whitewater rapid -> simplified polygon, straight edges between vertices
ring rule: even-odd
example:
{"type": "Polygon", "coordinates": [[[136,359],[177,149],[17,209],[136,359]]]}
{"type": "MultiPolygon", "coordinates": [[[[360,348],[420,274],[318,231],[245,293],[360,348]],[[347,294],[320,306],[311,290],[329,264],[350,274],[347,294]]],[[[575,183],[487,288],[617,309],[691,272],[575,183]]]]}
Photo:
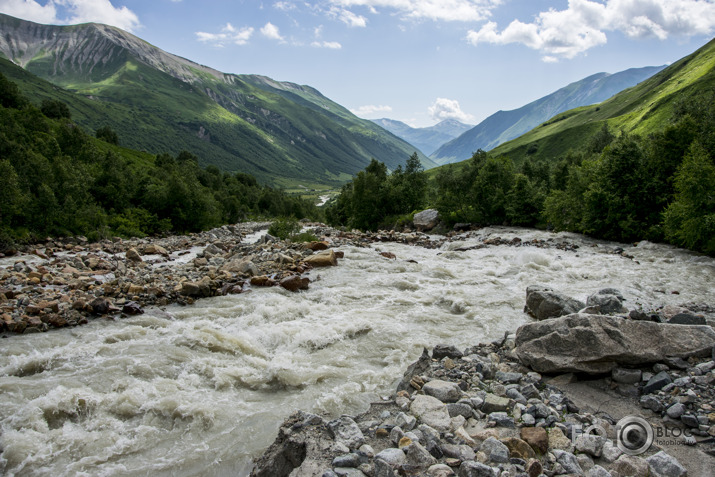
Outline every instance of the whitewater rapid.
{"type": "Polygon", "coordinates": [[[465,347],[499,338],[530,319],[523,312],[526,286],[541,283],[582,300],[603,287],[615,287],[622,291],[628,307],[715,303],[715,260],[671,247],[643,242],[634,246],[592,240],[579,235],[504,228],[483,229],[468,240],[445,244],[440,250],[384,242],[367,247],[342,247],[345,254],[338,267],[312,271],[310,290],[294,294],[280,288],[256,289],[247,294],[200,300],[193,306],[148,310],[145,315],[117,320],[98,319],[82,327],[0,339],[0,473],[5,475],[70,476],[78,475],[135,476],[247,475],[252,459],[271,443],[282,420],[297,409],[334,415],[364,411],[370,402],[390,394],[406,366],[420,355],[422,348],[441,343],[465,347]],[[506,245],[458,251],[493,237],[565,241],[578,245],[577,251],[506,245]],[[393,261],[378,254],[384,250],[397,256],[393,261]],[[613,253],[621,246],[632,259],[613,253]]]}

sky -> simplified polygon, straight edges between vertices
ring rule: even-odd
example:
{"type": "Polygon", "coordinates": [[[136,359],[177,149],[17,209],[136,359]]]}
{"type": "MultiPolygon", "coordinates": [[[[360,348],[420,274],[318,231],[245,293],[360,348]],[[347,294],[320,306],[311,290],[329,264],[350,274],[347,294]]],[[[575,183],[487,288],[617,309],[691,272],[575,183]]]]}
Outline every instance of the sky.
{"type": "Polygon", "coordinates": [[[446,118],[476,124],[497,111],[515,109],[599,71],[613,73],[630,68],[669,64],[695,51],[713,38],[715,30],[715,0],[77,0],[0,0],[0,12],[44,24],[107,23],[128,31],[166,51],[227,73],[265,75],[277,80],[310,85],[359,116],[367,119],[392,118],[416,127],[428,127],[446,118]]]}

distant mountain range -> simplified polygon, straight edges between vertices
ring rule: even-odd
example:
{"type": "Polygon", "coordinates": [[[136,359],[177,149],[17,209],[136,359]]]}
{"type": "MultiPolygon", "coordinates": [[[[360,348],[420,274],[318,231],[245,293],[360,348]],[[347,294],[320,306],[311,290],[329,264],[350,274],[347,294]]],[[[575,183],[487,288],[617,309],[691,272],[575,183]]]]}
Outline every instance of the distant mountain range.
{"type": "Polygon", "coordinates": [[[416,147],[425,154],[430,155],[441,146],[447,142],[456,138],[474,126],[465,124],[453,119],[446,119],[431,127],[418,128],[414,128],[400,121],[385,118],[372,120],[372,121],[397,136],[416,147]]]}
{"type": "Polygon", "coordinates": [[[715,108],[713,103],[715,87],[715,40],[711,40],[708,44],[631,88],[626,89],[606,100],[597,104],[578,108],[560,113],[524,134],[493,149],[492,154],[510,157],[516,164],[528,157],[535,161],[550,161],[563,156],[570,150],[577,151],[586,147],[596,133],[606,124],[611,131],[638,135],[644,137],[667,128],[680,105],[689,101],[700,102],[703,111],[712,112],[715,108]]]}
{"type": "Polygon", "coordinates": [[[432,153],[428,153],[433,160],[439,164],[444,164],[461,161],[470,158],[477,149],[490,150],[529,131],[552,117],[570,109],[599,103],[619,92],[644,81],[665,68],[664,66],[629,69],[615,74],[599,73],[570,84],[548,95],[517,109],[509,111],[500,111],[490,116],[479,124],[456,138],[444,144],[432,153]]]}
{"type": "MultiPolygon", "coordinates": [[[[0,71],[18,84],[26,95],[38,103],[45,99],[61,99],[69,104],[74,120],[91,131],[106,125],[117,131],[121,145],[154,153],[189,151],[198,155],[203,165],[214,164],[224,170],[247,172],[272,185],[307,184],[338,184],[347,181],[374,158],[394,169],[415,152],[415,147],[371,122],[357,117],[313,88],[259,76],[226,74],[166,52],[118,28],[100,24],[65,26],[42,25],[0,14],[0,56],[11,61],[0,61],[0,71]],[[48,87],[25,72],[47,81],[60,88],[48,87]]],[[[420,158],[426,169],[436,165],[420,152],[420,158]]]]}

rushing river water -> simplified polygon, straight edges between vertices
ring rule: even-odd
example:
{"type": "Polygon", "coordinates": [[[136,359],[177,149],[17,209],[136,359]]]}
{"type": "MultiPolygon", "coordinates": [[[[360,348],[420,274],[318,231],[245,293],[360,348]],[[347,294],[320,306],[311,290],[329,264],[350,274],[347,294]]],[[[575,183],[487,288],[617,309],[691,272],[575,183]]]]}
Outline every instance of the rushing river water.
{"type": "Polygon", "coordinates": [[[582,300],[602,287],[616,287],[624,293],[628,307],[692,303],[715,304],[715,260],[676,249],[644,242],[635,247],[623,246],[635,261],[612,253],[618,244],[594,241],[577,235],[491,227],[465,242],[449,243],[439,251],[383,242],[368,248],[344,247],[345,257],[336,268],[311,271],[311,289],[294,294],[280,288],[258,289],[249,294],[201,300],[192,306],[147,311],[145,315],[115,321],[100,319],[81,327],[0,340],[0,423],[2,427],[0,473],[7,475],[72,476],[77,475],[228,476],[248,474],[251,459],[271,443],[281,422],[295,409],[331,414],[361,412],[371,401],[390,394],[406,366],[418,357],[423,347],[445,342],[462,348],[499,337],[530,319],[523,313],[526,286],[542,283],[582,300]],[[455,249],[475,245],[488,235],[508,238],[566,240],[581,247],[575,252],[552,248],[493,246],[461,252],[455,249]],[[377,251],[392,251],[398,260],[385,259],[377,251]]]}

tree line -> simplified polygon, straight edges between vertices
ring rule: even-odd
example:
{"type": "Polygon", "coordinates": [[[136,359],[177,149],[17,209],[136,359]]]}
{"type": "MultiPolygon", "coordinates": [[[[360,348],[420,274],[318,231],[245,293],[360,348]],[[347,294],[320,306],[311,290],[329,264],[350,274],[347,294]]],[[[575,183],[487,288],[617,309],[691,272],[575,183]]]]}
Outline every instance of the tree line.
{"type": "Polygon", "coordinates": [[[229,173],[212,166],[200,168],[198,157],[185,151],[175,156],[164,154],[153,156],[120,147],[118,135],[108,127],[99,128],[93,137],[72,121],[69,107],[60,101],[45,100],[38,108],[22,95],[16,85],[0,73],[0,244],[41,239],[47,236],[84,235],[93,240],[109,236],[143,236],[152,234],[193,232],[257,217],[321,218],[321,211],[311,202],[259,184],[253,176],[241,172],[229,173]]]}
{"type": "Polygon", "coordinates": [[[669,123],[660,131],[644,137],[611,130],[606,122],[581,150],[571,150],[551,161],[532,161],[528,148],[524,159],[518,165],[506,157],[495,157],[479,149],[466,163],[442,166],[428,182],[425,172],[414,166],[388,174],[384,164],[374,161],[348,184],[326,212],[329,223],[368,230],[400,225],[409,221],[409,214],[426,206],[437,208],[445,224],[468,223],[484,226],[497,224],[547,228],[583,233],[593,237],[624,242],[644,240],[664,242],[715,255],[715,101],[715,92],[709,91],[680,100],[675,107],[669,123]]]}

